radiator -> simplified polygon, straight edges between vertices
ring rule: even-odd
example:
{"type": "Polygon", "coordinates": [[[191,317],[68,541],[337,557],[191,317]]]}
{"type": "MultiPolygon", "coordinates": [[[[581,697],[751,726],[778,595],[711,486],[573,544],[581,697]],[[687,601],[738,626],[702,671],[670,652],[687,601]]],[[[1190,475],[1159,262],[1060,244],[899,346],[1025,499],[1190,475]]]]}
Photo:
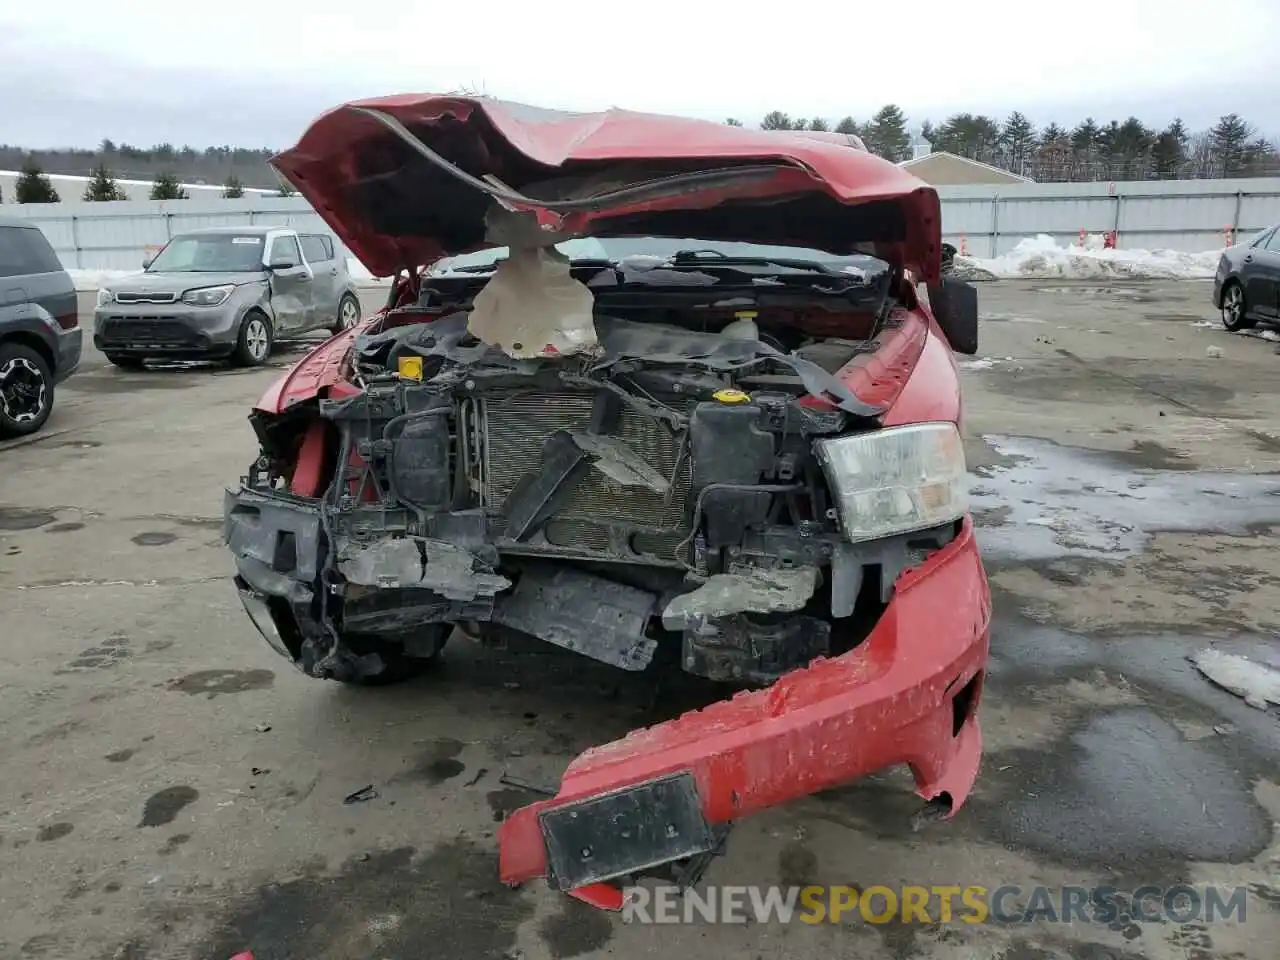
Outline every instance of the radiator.
{"type": "MultiPolygon", "coordinates": [[[[596,470],[589,470],[548,527],[548,538],[554,532],[589,548],[594,545],[584,525],[607,524],[619,525],[656,533],[686,530],[685,508],[690,482],[690,458],[680,458],[681,436],[666,423],[625,408],[614,433],[668,480],[680,464],[670,495],[635,487],[623,488],[596,470]]],[[[481,467],[481,503],[490,510],[499,507],[526,472],[540,465],[542,444],[554,431],[585,432],[589,426],[593,403],[591,394],[564,392],[539,392],[498,399],[488,397],[478,402],[481,467]]]]}

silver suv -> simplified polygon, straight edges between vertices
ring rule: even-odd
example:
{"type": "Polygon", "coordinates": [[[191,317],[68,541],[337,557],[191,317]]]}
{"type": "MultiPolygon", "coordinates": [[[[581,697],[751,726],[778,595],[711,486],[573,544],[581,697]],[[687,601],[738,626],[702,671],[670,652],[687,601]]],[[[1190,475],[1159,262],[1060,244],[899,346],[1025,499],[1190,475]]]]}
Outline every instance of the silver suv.
{"type": "Polygon", "coordinates": [[[317,329],[336,331],[355,325],[360,317],[359,301],[344,258],[338,254],[333,237],[273,227],[232,227],[193,231],[173,237],[152,260],[144,262],[143,273],[116,281],[100,290],[94,316],[94,344],[115,366],[138,369],[147,358],[198,359],[228,357],[240,365],[258,365],[268,360],[274,340],[317,329]]]}

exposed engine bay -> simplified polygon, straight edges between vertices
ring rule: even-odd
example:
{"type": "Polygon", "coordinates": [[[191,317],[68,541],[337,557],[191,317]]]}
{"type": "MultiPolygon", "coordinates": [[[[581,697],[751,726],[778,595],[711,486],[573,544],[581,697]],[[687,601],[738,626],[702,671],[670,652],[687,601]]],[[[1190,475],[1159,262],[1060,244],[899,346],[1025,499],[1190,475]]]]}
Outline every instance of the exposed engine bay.
{"type": "Polygon", "coordinates": [[[852,649],[875,623],[900,572],[956,536],[957,522],[878,539],[850,539],[818,451],[823,440],[876,429],[881,410],[854,395],[839,372],[872,357],[903,320],[902,277],[879,260],[858,255],[832,263],[729,257],[714,251],[682,250],[666,257],[546,261],[543,265],[564,275],[537,295],[486,284],[517,259],[423,276],[413,295],[356,337],[347,378],[356,388],[253,421],[263,452],[228,505],[228,538],[245,579],[265,595],[285,653],[312,675],[349,679],[384,669],[388,640],[412,656],[432,656],[455,624],[483,639],[509,631],[529,635],[627,670],[644,670],[664,648],[685,670],[717,680],[764,685],[814,659],[852,649]]]}

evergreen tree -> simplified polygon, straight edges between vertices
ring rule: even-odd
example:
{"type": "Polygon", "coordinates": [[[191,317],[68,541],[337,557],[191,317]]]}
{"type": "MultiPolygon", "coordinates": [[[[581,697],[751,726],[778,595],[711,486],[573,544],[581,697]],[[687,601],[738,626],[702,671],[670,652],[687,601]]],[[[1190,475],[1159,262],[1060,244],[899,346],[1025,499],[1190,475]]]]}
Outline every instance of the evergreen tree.
{"type": "Polygon", "coordinates": [[[739,127],[743,127],[743,122],[734,118],[728,118],[725,122],[727,126],[739,127]]]}
{"type": "Polygon", "coordinates": [[[222,197],[228,199],[236,199],[244,197],[244,190],[242,185],[238,178],[233,174],[228,176],[224,184],[224,188],[222,193],[222,197]]]}
{"type": "Polygon", "coordinates": [[[15,200],[19,203],[56,203],[60,201],[60,197],[49,179],[29,155],[22,167],[20,175],[15,184],[15,200]]]}
{"type": "Polygon", "coordinates": [[[901,109],[895,105],[891,104],[880,109],[873,117],[863,132],[863,138],[869,151],[887,159],[897,162],[908,158],[910,150],[910,138],[906,130],[906,118],[901,109]]]}
{"type": "Polygon", "coordinates": [[[1064,181],[1069,179],[1072,166],[1073,153],[1069,133],[1056,123],[1052,123],[1042,131],[1035,151],[1034,172],[1033,179],[1048,182],[1064,181]]]}
{"type": "Polygon", "coordinates": [[[188,195],[181,185],[177,177],[171,173],[161,173],[153,183],[150,195],[151,200],[168,200],[189,199],[188,195]]]}
{"type": "Polygon", "coordinates": [[[1073,153],[1073,178],[1089,180],[1098,179],[1098,144],[1100,129],[1092,117],[1088,117],[1074,128],[1071,134],[1071,142],[1073,153]]]}
{"type": "Polygon", "coordinates": [[[835,132],[847,135],[860,135],[861,132],[858,123],[850,116],[846,116],[839,121],[835,128],[835,132]]]}
{"type": "Polygon", "coordinates": [[[1152,166],[1156,177],[1162,179],[1177,177],[1187,165],[1188,159],[1189,134],[1180,118],[1175,118],[1155,139],[1152,148],[1152,166]]]}
{"type": "Polygon", "coordinates": [[[788,114],[778,111],[772,111],[765,115],[761,122],[761,129],[766,130],[788,130],[792,129],[792,122],[788,114]]]}
{"type": "Polygon", "coordinates": [[[1241,172],[1243,176],[1267,176],[1274,173],[1280,161],[1275,144],[1263,137],[1257,137],[1249,142],[1245,147],[1243,164],[1241,172]]]}
{"type": "Polygon", "coordinates": [[[1232,113],[1222,117],[1209,131],[1210,140],[1218,167],[1220,176],[1231,177],[1240,175],[1246,165],[1248,141],[1254,136],[1254,129],[1237,114],[1232,113]]]}
{"type": "Polygon", "coordinates": [[[816,117],[810,120],[808,127],[809,131],[825,132],[829,131],[830,127],[826,120],[821,118],[816,117]]]}
{"type": "Polygon", "coordinates": [[[1004,166],[1012,172],[1020,175],[1024,175],[1036,143],[1036,131],[1030,120],[1022,112],[1014,111],[1007,118],[999,134],[999,144],[1004,166]]]}
{"type": "Polygon", "coordinates": [[[92,178],[86,186],[82,199],[86,201],[113,201],[127,199],[126,195],[113,178],[104,164],[99,164],[92,173],[92,178]]]}

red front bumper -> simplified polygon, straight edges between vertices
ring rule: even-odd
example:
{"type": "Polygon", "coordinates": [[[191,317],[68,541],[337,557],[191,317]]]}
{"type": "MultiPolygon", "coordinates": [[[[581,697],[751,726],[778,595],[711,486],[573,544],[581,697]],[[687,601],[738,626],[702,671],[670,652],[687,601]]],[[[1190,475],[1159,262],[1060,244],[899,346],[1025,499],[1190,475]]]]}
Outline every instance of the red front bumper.
{"type": "MultiPolygon", "coordinates": [[[[953,812],[965,800],[975,780],[981,756],[981,734],[976,714],[988,652],[990,593],[969,520],[958,537],[919,566],[902,573],[881,620],[863,643],[848,653],[790,673],[765,690],[745,693],[584,752],[568,766],[556,797],[515,810],[499,833],[501,878],[510,885],[548,874],[548,854],[541,815],[551,810],[640,785],[681,771],[692,775],[702,813],[708,824],[720,824],[905,762],[912,770],[919,795],[930,800],[948,794],[953,812]]],[[[572,891],[597,904],[620,906],[620,901],[598,885],[572,891]]]]}

